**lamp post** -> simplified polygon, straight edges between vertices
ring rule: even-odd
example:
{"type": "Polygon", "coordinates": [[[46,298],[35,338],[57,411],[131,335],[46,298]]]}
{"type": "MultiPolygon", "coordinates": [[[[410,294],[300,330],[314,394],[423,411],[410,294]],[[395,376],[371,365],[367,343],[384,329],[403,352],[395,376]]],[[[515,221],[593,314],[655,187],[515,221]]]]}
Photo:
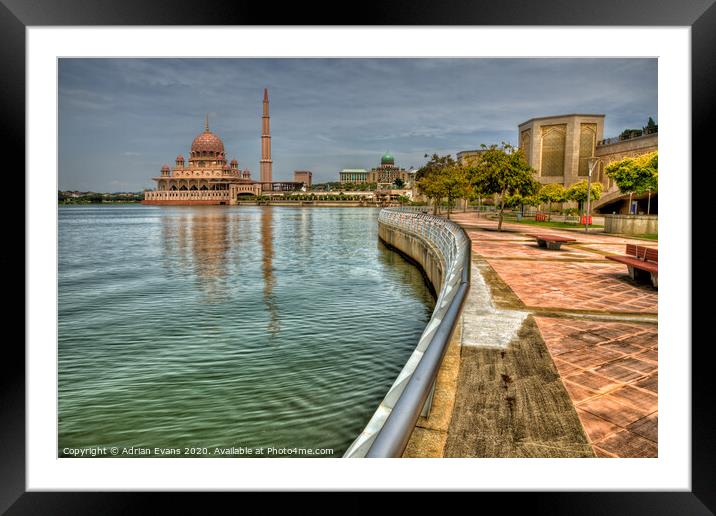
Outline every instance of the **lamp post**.
{"type": "Polygon", "coordinates": [[[588,161],[589,168],[587,190],[587,201],[585,221],[585,232],[588,232],[589,220],[591,204],[591,180],[594,168],[600,159],[595,157],[591,157],[588,161]]]}

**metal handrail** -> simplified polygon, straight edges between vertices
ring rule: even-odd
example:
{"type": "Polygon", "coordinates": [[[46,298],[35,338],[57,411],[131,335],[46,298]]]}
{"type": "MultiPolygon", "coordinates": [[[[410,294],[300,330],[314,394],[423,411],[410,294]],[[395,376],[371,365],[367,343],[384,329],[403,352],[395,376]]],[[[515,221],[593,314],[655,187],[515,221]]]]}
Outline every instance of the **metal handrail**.
{"type": "Polygon", "coordinates": [[[416,422],[428,400],[444,355],[460,314],[463,303],[467,295],[470,279],[470,240],[460,226],[443,218],[424,213],[424,208],[405,207],[401,208],[384,208],[379,215],[379,223],[390,226],[418,237],[439,255],[443,263],[443,280],[433,313],[413,353],[364,430],[345,453],[344,457],[398,457],[402,455],[415,427],[416,422]]]}

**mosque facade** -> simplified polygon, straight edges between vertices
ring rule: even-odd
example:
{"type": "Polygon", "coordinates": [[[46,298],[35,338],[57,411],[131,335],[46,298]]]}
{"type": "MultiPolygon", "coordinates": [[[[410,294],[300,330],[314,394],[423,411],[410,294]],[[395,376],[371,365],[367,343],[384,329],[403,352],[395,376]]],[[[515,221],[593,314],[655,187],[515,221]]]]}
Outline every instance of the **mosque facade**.
{"type": "Polygon", "coordinates": [[[290,191],[300,189],[303,184],[292,182],[273,182],[272,175],[271,142],[269,119],[269,104],[268,91],[264,89],[261,140],[260,181],[254,180],[247,168],[241,170],[236,158],[228,162],[224,144],[221,138],[209,129],[208,116],[205,122],[204,131],[194,138],[187,159],[181,154],[177,156],[173,168],[166,164],[161,167],[160,174],[151,179],[156,182],[156,189],[145,191],[143,203],[159,205],[215,205],[234,204],[243,196],[258,196],[275,192],[290,191]]]}

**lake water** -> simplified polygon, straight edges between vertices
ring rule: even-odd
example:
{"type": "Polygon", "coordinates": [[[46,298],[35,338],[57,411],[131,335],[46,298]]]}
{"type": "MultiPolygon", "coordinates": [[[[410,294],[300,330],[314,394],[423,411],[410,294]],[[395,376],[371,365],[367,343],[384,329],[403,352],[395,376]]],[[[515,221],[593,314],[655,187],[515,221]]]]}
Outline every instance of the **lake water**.
{"type": "Polygon", "coordinates": [[[248,449],[263,456],[341,456],[372,415],[416,345],[434,307],[434,300],[418,269],[378,241],[376,208],[211,207],[124,206],[71,206],[59,208],[59,439],[58,456],[71,456],[76,448],[116,447],[119,455],[244,456],[248,449]]]}

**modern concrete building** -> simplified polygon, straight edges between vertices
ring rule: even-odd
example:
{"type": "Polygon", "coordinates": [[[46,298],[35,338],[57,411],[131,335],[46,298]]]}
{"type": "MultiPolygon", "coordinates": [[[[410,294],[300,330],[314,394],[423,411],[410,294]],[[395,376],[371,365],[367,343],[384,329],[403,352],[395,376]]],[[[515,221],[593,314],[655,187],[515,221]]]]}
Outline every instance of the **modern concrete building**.
{"type": "Polygon", "coordinates": [[[342,169],[339,174],[339,181],[342,183],[364,183],[368,182],[368,171],[365,169],[342,169]]]}
{"type": "Polygon", "coordinates": [[[595,155],[597,142],[603,139],[604,122],[605,114],[570,114],[545,117],[533,118],[519,125],[519,147],[524,151],[528,162],[537,172],[538,179],[543,183],[559,183],[569,186],[588,177],[588,158],[595,155]]]}
{"type": "Polygon", "coordinates": [[[479,149],[475,150],[469,150],[461,151],[456,154],[456,158],[459,165],[468,167],[476,165],[479,160],[480,156],[484,153],[486,149],[479,149]]]}
{"type": "MultiPolygon", "coordinates": [[[[592,204],[592,209],[597,213],[625,213],[642,211],[648,203],[651,214],[658,210],[657,195],[633,197],[632,201],[636,206],[628,206],[628,195],[621,194],[611,178],[606,175],[606,166],[611,162],[628,157],[634,157],[658,150],[658,125],[648,125],[644,128],[626,130],[618,137],[603,139],[604,115],[571,114],[546,117],[533,118],[519,125],[519,146],[524,152],[528,162],[537,172],[538,178],[543,184],[552,183],[560,183],[567,187],[589,177],[588,158],[597,157],[600,161],[592,176],[592,181],[601,183],[603,187],[601,198],[592,204]]],[[[469,153],[475,151],[463,151],[469,153]]]]}
{"type": "Polygon", "coordinates": [[[302,183],[308,188],[310,188],[312,181],[312,171],[294,171],[294,182],[302,183]]]}

